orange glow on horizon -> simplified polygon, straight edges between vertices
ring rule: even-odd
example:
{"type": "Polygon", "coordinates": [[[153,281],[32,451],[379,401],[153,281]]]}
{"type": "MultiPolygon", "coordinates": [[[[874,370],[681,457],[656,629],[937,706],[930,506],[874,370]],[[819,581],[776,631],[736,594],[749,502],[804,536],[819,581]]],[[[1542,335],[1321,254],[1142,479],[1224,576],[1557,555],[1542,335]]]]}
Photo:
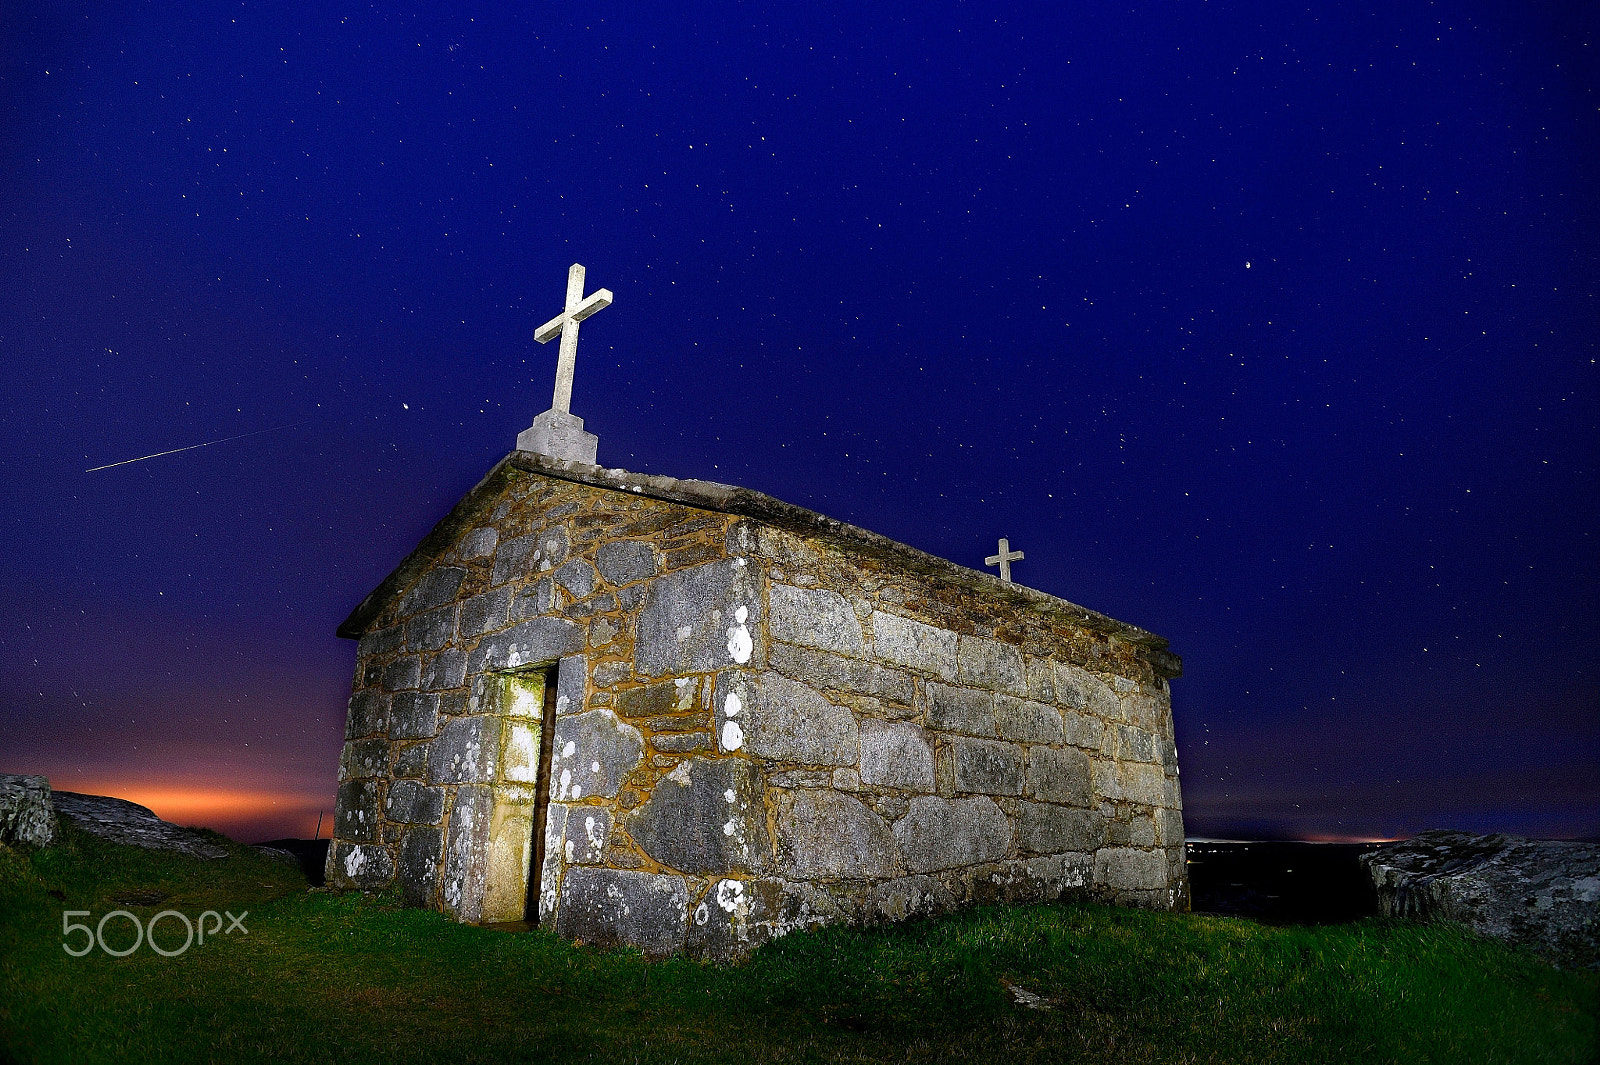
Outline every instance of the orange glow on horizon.
{"type": "Polygon", "coordinates": [[[258,838],[291,836],[309,838],[315,833],[321,813],[321,836],[329,835],[333,818],[333,796],[321,793],[264,788],[229,788],[216,786],[105,780],[101,781],[74,781],[69,790],[118,798],[145,806],[162,819],[181,826],[210,828],[242,842],[255,842],[258,838]]]}

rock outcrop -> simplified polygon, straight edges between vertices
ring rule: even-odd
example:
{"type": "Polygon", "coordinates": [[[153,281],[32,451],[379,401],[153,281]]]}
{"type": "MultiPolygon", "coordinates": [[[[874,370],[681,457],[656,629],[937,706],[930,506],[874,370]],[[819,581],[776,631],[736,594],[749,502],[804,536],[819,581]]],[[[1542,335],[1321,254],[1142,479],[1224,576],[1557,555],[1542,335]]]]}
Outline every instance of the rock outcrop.
{"type": "Polygon", "coordinates": [[[1600,968],[1600,844],[1590,842],[1533,840],[1509,835],[1480,835],[1436,829],[1361,856],[1376,886],[1381,911],[1386,915],[1426,921],[1443,920],[1458,923],[1479,934],[1509,943],[1524,945],[1559,966],[1600,968]]]}
{"type": "Polygon", "coordinates": [[[46,777],[8,774],[0,774],[0,843],[21,844],[38,847],[47,846],[55,840],[57,825],[52,806],[50,785],[46,777]]]}
{"type": "Polygon", "coordinates": [[[121,799],[64,792],[53,792],[54,808],[85,831],[117,843],[149,849],[170,850],[203,859],[226,858],[228,851],[209,840],[202,832],[176,826],[159,818],[146,807],[121,799]]]}

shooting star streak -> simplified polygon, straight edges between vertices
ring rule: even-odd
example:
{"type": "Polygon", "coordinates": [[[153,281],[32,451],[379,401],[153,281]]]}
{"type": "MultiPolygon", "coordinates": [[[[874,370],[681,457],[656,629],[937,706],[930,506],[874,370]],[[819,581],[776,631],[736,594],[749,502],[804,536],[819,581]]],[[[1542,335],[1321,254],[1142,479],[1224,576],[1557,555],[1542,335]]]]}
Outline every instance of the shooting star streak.
{"type": "Polygon", "coordinates": [[[293,428],[305,422],[279,426],[188,446],[121,461],[97,467],[86,469],[86,473],[102,470],[195,449],[289,428],[293,428]]]}

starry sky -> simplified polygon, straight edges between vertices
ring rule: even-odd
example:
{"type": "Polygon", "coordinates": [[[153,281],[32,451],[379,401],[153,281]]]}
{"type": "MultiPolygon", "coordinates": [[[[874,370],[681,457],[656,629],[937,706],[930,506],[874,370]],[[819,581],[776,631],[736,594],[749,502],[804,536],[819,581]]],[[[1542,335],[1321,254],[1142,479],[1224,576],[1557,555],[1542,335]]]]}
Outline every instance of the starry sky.
{"type": "Polygon", "coordinates": [[[333,629],[549,404],[556,349],[531,337],[560,307],[569,263],[616,302],[583,325],[573,403],[610,467],[743,484],[979,569],[1001,535],[1026,553],[1015,579],[1167,636],[1187,671],[1172,689],[1190,835],[1378,839],[1438,826],[1556,836],[1600,834],[1596,457],[1600,457],[1600,129],[1593,8],[1501,2],[1053,4],[784,5],[89,3],[23,0],[0,7],[0,580],[0,771],[47,773],[56,788],[119,795],[247,840],[311,833],[331,803],[354,647],[333,629]]]}

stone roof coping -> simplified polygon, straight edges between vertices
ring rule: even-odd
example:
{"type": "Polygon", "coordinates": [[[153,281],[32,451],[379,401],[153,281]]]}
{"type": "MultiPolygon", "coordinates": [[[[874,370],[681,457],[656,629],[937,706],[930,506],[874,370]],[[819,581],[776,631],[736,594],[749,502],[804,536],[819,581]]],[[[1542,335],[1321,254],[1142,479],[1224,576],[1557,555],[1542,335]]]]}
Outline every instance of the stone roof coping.
{"type": "Polygon", "coordinates": [[[997,575],[976,571],[873,532],[745,488],[706,481],[643,474],[554,458],[526,450],[510,452],[429,532],[405,560],[352,612],[336,631],[340,637],[358,639],[385,605],[416,580],[436,556],[450,547],[474,522],[483,505],[498,495],[515,470],[712,511],[754,519],[791,533],[816,537],[916,573],[933,573],[965,587],[976,597],[1020,613],[1053,617],[1152,651],[1161,675],[1175,677],[1181,674],[1181,659],[1169,651],[1166,638],[1033,588],[1001,581],[997,575]]]}

